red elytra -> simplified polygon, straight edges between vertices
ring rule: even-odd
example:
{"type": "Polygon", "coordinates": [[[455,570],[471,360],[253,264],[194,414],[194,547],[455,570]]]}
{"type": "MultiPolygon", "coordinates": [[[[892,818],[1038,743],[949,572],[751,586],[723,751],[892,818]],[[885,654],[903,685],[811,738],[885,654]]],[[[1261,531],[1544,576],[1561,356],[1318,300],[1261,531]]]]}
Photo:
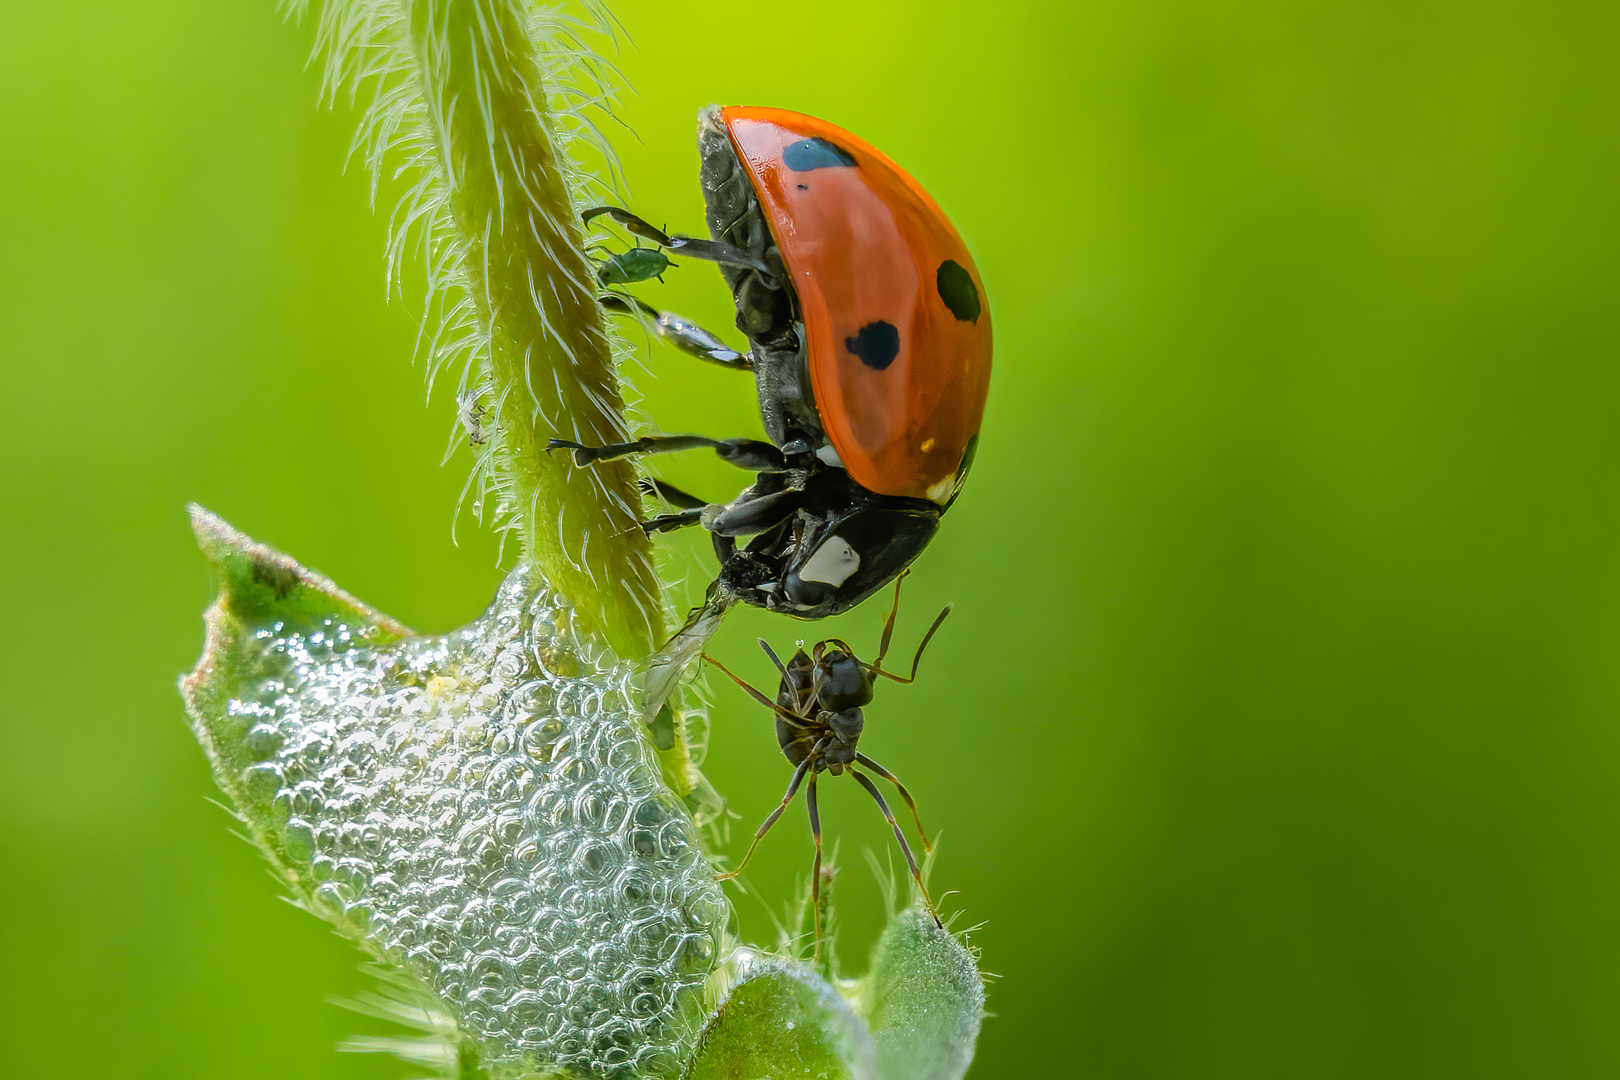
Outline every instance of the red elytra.
{"type": "Polygon", "coordinates": [[[719,114],[740,160],[746,165],[798,298],[805,328],[811,387],[826,434],[852,479],[875,493],[948,503],[964,479],[967,452],[978,434],[986,401],[992,354],[991,319],[976,264],[941,208],[917,182],[872,145],[823,120],[773,107],[726,107],[719,114]],[[821,140],[854,161],[790,168],[783,154],[806,139],[821,140]],[[951,305],[951,283],[967,298],[951,305]]]}

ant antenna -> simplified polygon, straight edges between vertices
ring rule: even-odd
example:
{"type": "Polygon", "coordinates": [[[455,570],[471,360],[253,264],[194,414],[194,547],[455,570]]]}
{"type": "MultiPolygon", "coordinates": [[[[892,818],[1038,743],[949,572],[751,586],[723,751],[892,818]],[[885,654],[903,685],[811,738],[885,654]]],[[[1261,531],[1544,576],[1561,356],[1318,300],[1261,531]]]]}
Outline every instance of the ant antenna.
{"type": "Polygon", "coordinates": [[[882,669],[882,665],[890,646],[899,607],[902,583],[911,571],[908,567],[896,577],[893,604],[885,621],[878,654],[872,663],[864,666],[872,673],[900,683],[914,683],[921,655],[934,634],[952,610],[951,605],[947,605],[924,636],[914,656],[910,676],[903,678],[882,669]]]}
{"type": "Polygon", "coordinates": [[[889,648],[898,611],[902,584],[911,571],[907,568],[901,571],[895,580],[894,596],[891,610],[886,618],[880,642],[879,653],[871,666],[874,670],[880,668],[889,648]]]}
{"type": "Polygon", "coordinates": [[[881,658],[867,667],[871,672],[896,682],[906,684],[914,682],[921,656],[934,635],[952,611],[952,605],[947,605],[941,612],[922,639],[914,656],[909,676],[903,677],[884,670],[880,666],[881,658]]]}
{"type": "Polygon", "coordinates": [[[758,638],[757,643],[784,677],[787,673],[784,665],[769,643],[764,638],[758,638]]]}

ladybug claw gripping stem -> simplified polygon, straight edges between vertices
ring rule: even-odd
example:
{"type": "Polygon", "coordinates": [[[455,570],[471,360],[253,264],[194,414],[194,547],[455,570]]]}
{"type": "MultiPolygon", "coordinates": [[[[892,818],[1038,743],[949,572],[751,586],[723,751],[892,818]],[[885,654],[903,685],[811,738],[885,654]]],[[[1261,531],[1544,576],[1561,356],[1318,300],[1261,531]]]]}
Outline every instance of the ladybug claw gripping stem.
{"type": "Polygon", "coordinates": [[[663,231],[624,209],[611,206],[599,206],[581,212],[581,224],[588,225],[599,216],[606,215],[634,235],[649,239],[660,246],[667,247],[672,246],[672,238],[663,231]]]}
{"type": "Polygon", "coordinates": [[[548,452],[560,449],[567,449],[573,451],[573,459],[576,466],[582,467],[590,465],[597,459],[598,455],[593,449],[574,442],[560,439],[550,439],[544,449],[548,452]]]}

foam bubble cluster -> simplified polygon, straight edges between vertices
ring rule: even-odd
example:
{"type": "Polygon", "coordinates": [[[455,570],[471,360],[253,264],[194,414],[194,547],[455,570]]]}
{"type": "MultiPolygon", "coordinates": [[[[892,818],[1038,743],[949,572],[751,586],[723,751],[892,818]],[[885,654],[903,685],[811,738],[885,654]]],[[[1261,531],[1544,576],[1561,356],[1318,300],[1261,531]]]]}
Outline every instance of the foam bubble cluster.
{"type": "Polygon", "coordinates": [[[640,724],[635,671],[571,632],[568,611],[531,571],[521,569],[507,579],[486,615],[460,632],[364,646],[360,629],[332,620],[319,632],[296,634],[277,623],[258,632],[260,677],[253,695],[232,699],[252,759],[241,782],[275,809],[288,862],[307,869],[308,887],[318,912],[365,935],[381,955],[404,966],[443,1000],[489,1063],[571,1067],[601,1074],[651,1070],[676,1045],[683,996],[701,986],[716,962],[726,908],[683,805],[665,786],[640,724]]]}

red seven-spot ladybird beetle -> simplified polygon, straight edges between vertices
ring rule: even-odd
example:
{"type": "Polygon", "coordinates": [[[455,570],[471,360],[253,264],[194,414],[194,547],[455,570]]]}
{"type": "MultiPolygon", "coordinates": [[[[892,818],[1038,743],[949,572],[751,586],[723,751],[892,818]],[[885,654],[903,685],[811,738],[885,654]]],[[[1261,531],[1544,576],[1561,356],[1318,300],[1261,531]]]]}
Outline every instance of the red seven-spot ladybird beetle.
{"type": "Polygon", "coordinates": [[[690,436],[647,436],[630,443],[591,447],[553,439],[549,449],[570,448],[578,465],[626,455],[708,447],[733,464],[759,472],[756,482],[729,504],[710,504],[660,482],[652,487],[676,509],[643,524],[649,533],[699,523],[711,531],[721,566],[710,605],[742,602],[811,620],[848,610],[896,577],[925,547],[961,488],[976,449],[991,367],[991,320],[974,260],[941,209],[917,182],[872,146],[828,122],[778,108],[730,107],[705,110],[700,125],[701,176],[711,240],[668,234],[621,208],[600,206],[583,214],[587,222],[603,215],[672,253],[717,262],[735,297],[738,326],[752,346],[741,354],[704,329],[617,292],[602,298],[609,311],[643,314],[661,336],[692,356],[754,374],[767,441],[690,436]]]}

